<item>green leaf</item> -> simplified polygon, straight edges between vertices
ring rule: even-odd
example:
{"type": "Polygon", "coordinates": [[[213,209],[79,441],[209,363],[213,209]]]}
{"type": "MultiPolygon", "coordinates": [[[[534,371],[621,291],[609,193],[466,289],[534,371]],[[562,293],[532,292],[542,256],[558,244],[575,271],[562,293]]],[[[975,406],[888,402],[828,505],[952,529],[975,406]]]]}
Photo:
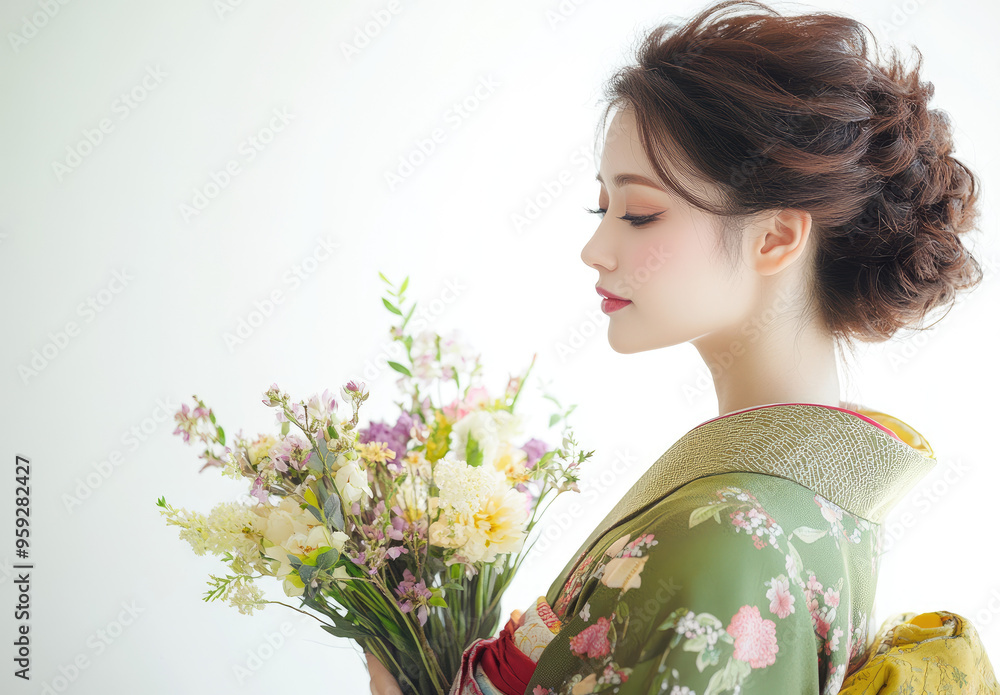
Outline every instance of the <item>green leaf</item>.
{"type": "Polygon", "coordinates": [[[408,286],[409,279],[408,275],[404,280],[399,289],[399,293],[400,295],[405,292],[408,286]]]}
{"type": "Polygon", "coordinates": [[[803,570],[803,563],[801,557],[796,549],[789,540],[788,546],[789,550],[789,554],[792,556],[796,574],[800,574],[803,570]]]}
{"type": "Polygon", "coordinates": [[[286,420],[286,421],[282,422],[281,429],[281,434],[286,437],[290,429],[290,422],[286,420]]]}
{"type": "Polygon", "coordinates": [[[209,417],[210,421],[213,425],[217,424],[216,422],[216,418],[214,414],[214,412],[210,411],[209,413],[209,417]]]}
{"type": "Polygon", "coordinates": [[[428,600],[428,604],[433,606],[437,606],[447,608],[448,606],[445,600],[441,597],[437,596],[433,596],[428,600]]]}
{"type": "Polygon", "coordinates": [[[385,276],[381,271],[378,271],[378,274],[381,279],[385,282],[391,286],[392,284],[385,276]]]}
{"type": "Polygon", "coordinates": [[[402,316],[402,312],[385,298],[381,298],[384,305],[388,310],[397,315],[402,316]]]}
{"type": "Polygon", "coordinates": [[[316,518],[322,524],[324,521],[321,510],[314,505],[308,504],[307,508],[316,518]]]}
{"type": "Polygon", "coordinates": [[[327,432],[330,438],[335,440],[339,438],[339,434],[336,429],[336,428],[333,424],[327,425],[327,432]]]}
{"type": "Polygon", "coordinates": [[[544,453],[541,457],[536,463],[534,467],[537,468],[544,467],[556,454],[556,450],[551,450],[544,453]]]}
{"type": "Polygon", "coordinates": [[[696,620],[700,626],[711,627],[717,629],[722,628],[723,624],[717,617],[710,613],[704,612],[696,615],[696,620]]]}
{"type": "Polygon", "coordinates": [[[826,535],[828,531],[813,528],[806,526],[800,526],[791,532],[807,543],[811,543],[826,535]]]}
{"type": "Polygon", "coordinates": [[[702,634],[687,640],[683,646],[683,651],[700,652],[706,648],[708,644],[708,637],[706,634],[702,634]]]}
{"type": "Polygon", "coordinates": [[[321,473],[325,470],[324,462],[326,461],[329,453],[328,446],[325,440],[321,438],[317,438],[316,450],[314,453],[319,455],[311,456],[307,462],[306,467],[311,470],[321,473]]]}
{"type": "Polygon", "coordinates": [[[217,426],[217,434],[221,444],[225,446],[225,434],[223,429],[221,426],[217,426]]]}
{"type": "Polygon", "coordinates": [[[387,361],[389,366],[396,371],[408,376],[412,377],[412,373],[404,366],[396,362],[392,361],[387,361]]]}
{"type": "Polygon", "coordinates": [[[304,584],[309,584],[317,571],[317,566],[302,564],[298,569],[299,575],[304,584]]]}
{"type": "Polygon", "coordinates": [[[337,637],[343,637],[351,639],[357,639],[368,638],[372,635],[362,628],[350,626],[337,626],[321,625],[322,629],[337,637]]]}
{"type": "Polygon", "coordinates": [[[470,433],[468,437],[465,455],[467,464],[473,467],[477,467],[482,465],[484,456],[484,452],[480,448],[477,441],[470,433]]]}
{"type": "Polygon", "coordinates": [[[328,550],[316,556],[316,566],[320,569],[328,569],[333,567],[337,563],[340,558],[340,551],[334,548],[329,548],[328,550]]]}
{"type": "Polygon", "coordinates": [[[547,426],[551,427],[560,420],[562,416],[558,413],[554,414],[550,416],[549,425],[547,426]]]}
{"type": "Polygon", "coordinates": [[[332,493],[326,500],[323,511],[328,525],[332,525],[332,530],[344,532],[345,520],[343,512],[341,499],[339,493],[332,493]]]}
{"type": "Polygon", "coordinates": [[[700,652],[696,658],[696,665],[699,671],[703,671],[709,665],[714,665],[718,663],[721,652],[717,647],[714,647],[700,652]]]}
{"type": "Polygon", "coordinates": [[[709,519],[715,517],[718,522],[717,514],[719,510],[734,506],[731,504],[711,504],[696,508],[691,513],[689,519],[689,529],[709,519]]]}
{"type": "Polygon", "coordinates": [[[687,607],[679,607],[672,612],[657,628],[659,630],[666,630],[675,627],[681,618],[687,615],[688,611],[687,607]]]}

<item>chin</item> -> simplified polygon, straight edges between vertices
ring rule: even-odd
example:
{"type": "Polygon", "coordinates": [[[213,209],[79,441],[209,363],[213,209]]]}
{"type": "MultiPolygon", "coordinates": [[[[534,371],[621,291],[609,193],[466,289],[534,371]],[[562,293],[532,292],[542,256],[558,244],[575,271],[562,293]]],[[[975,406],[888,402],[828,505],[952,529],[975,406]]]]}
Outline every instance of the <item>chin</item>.
{"type": "Polygon", "coordinates": [[[616,334],[615,330],[609,330],[608,336],[609,346],[616,352],[620,354],[632,354],[650,349],[648,347],[636,342],[637,341],[616,334]]]}

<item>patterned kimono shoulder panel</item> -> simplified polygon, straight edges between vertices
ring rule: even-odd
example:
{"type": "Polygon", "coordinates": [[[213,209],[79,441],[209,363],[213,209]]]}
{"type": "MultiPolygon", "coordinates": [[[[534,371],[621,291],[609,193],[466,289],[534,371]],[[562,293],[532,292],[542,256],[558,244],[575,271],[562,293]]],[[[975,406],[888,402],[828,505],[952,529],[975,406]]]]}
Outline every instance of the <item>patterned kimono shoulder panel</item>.
{"type": "Polygon", "coordinates": [[[931,450],[913,429],[885,414],[877,420],[849,411],[808,404],[790,404],[757,408],[711,420],[688,432],[658,460],[594,531],[548,592],[547,599],[564,626],[541,653],[526,693],[544,695],[611,691],[623,695],[653,692],[690,695],[736,692],[746,695],[777,692],[836,693],[848,672],[859,662],[874,630],[874,600],[882,517],[935,464],[931,450]]]}

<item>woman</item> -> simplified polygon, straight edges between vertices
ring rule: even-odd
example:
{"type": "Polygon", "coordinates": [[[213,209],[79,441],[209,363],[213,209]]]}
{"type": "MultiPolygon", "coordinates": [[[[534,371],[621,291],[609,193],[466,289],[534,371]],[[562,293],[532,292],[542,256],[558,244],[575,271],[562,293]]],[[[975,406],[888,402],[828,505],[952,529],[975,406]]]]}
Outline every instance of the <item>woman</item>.
{"type": "MultiPolygon", "coordinates": [[[[977,178],[953,153],[947,114],[927,106],[934,87],[903,67],[894,51],[885,67],[875,59],[864,26],[846,17],[824,14],[783,17],[761,3],[729,1],[710,6],[683,26],[658,26],[641,43],[635,65],[619,71],[608,84],[608,113],[617,109],[605,136],[599,172],[601,221],[580,257],[598,273],[597,291],[610,318],[609,343],[620,354],[692,342],[712,372],[721,415],[692,428],[657,460],[595,530],[537,603],[513,614],[499,637],[471,644],[452,693],[580,694],[837,693],[866,659],[875,634],[874,604],[883,518],[935,464],[932,448],[915,429],[887,413],[841,401],[837,367],[840,348],[888,339],[981,282],[981,270],[960,239],[977,221],[977,178]]],[[[397,692],[393,678],[372,658],[373,693],[397,692]]]]}

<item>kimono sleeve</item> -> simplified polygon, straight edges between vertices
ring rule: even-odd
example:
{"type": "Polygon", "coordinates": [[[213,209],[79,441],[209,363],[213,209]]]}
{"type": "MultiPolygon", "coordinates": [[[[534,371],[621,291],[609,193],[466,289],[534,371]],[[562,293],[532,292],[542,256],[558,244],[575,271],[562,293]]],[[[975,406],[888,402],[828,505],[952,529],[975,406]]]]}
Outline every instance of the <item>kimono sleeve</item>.
{"type": "Polygon", "coordinates": [[[670,587],[631,615],[632,627],[640,638],[631,674],[618,690],[619,695],[658,693],[696,695],[737,692],[741,695],[820,693],[819,652],[822,646],[816,635],[808,601],[801,586],[788,578],[789,559],[780,545],[766,541],[766,535],[709,517],[689,528],[697,513],[696,508],[693,515],[685,514],[684,523],[663,530],[656,536],[665,542],[646,568],[660,587],[670,587]]]}

